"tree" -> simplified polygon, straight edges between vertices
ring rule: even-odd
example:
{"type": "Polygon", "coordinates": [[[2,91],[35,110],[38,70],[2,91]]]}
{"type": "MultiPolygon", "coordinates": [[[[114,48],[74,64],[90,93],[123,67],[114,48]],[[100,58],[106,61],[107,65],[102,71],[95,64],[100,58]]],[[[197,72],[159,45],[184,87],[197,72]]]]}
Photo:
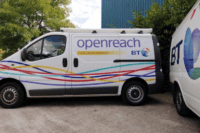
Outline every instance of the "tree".
{"type": "Polygon", "coordinates": [[[165,0],[164,4],[160,6],[159,7],[158,3],[153,2],[149,10],[146,11],[146,16],[142,16],[141,11],[137,12],[133,10],[133,21],[127,21],[132,24],[132,29],[133,27],[142,28],[153,28],[153,34],[156,34],[158,38],[160,44],[160,48],[162,60],[162,65],[163,71],[165,78],[165,86],[168,87],[169,77],[169,59],[171,42],[172,36],[175,31],[176,27],[180,24],[185,17],[193,6],[195,4],[196,0],[165,0]]]}
{"type": "Polygon", "coordinates": [[[3,52],[1,48],[0,51],[0,61],[3,59],[1,57],[4,51],[3,52]]]}
{"type": "Polygon", "coordinates": [[[22,48],[29,41],[51,30],[59,31],[60,27],[64,27],[69,28],[67,27],[75,28],[75,25],[70,22],[70,20],[66,19],[71,11],[67,6],[68,5],[69,5],[71,1],[69,0],[1,0],[0,3],[0,48],[4,50],[3,58],[4,58],[12,54],[17,51],[18,48],[22,48]]]}

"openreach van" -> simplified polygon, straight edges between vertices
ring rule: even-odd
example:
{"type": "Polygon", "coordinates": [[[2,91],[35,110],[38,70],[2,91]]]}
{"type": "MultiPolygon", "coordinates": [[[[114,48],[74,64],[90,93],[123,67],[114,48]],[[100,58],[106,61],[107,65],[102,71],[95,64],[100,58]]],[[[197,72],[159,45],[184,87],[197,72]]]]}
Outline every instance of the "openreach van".
{"type": "Polygon", "coordinates": [[[194,112],[199,116],[200,116],[200,60],[199,56],[200,50],[200,17],[200,0],[197,1],[197,2],[175,32],[172,39],[171,51],[170,72],[170,76],[171,86],[177,111],[180,115],[185,116],[187,116],[190,112],[191,109],[194,112]]]}
{"type": "Polygon", "coordinates": [[[27,98],[61,97],[100,96],[118,96],[122,95],[123,99],[128,103],[134,105],[139,105],[143,103],[147,95],[159,92],[163,80],[163,76],[161,66],[160,52],[159,51],[157,37],[151,33],[153,29],[101,29],[95,30],[71,29],[61,28],[61,32],[52,32],[41,36],[28,44],[21,50],[0,62],[0,103],[2,107],[9,108],[18,107],[27,98]]]}

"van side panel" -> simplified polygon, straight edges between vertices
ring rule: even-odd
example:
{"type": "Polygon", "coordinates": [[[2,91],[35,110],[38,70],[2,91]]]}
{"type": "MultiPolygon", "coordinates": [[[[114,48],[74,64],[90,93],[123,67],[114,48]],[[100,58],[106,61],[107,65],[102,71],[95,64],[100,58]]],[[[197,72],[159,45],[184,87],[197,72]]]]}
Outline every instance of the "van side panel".
{"type": "Polygon", "coordinates": [[[121,81],[125,81],[130,78],[136,77],[144,79],[148,84],[154,84],[156,79],[155,72],[155,57],[153,43],[151,35],[120,35],[120,39],[123,40],[127,41],[126,42],[130,41],[129,45],[133,45],[133,47],[127,48],[120,47],[120,52],[124,54],[121,54],[120,56],[120,60],[117,62],[115,63],[119,63],[122,65],[120,66],[125,66],[127,67],[121,67],[122,72],[123,71],[127,71],[127,73],[126,74],[121,76],[120,79],[121,81]]]}
{"type": "Polygon", "coordinates": [[[125,49],[122,47],[120,48],[120,52],[126,54],[121,54],[120,56],[120,60],[115,62],[121,64],[121,66],[127,65],[127,67],[121,67],[122,72],[123,71],[127,71],[129,72],[125,75],[120,76],[120,81],[126,81],[131,78],[139,78],[145,80],[149,87],[149,93],[154,93],[158,92],[159,86],[158,84],[162,84],[163,82],[163,76],[161,71],[160,73],[160,54],[159,49],[157,46],[157,40],[156,36],[148,35],[129,35],[125,34],[127,35],[120,35],[120,39],[123,39],[127,41],[134,40],[133,43],[135,47],[125,49]],[[153,40],[155,36],[156,40],[153,40]]]}
{"type": "Polygon", "coordinates": [[[115,64],[114,61],[120,58],[120,52],[119,50],[120,46],[120,42],[118,34],[97,34],[85,33],[87,34],[79,33],[73,33],[71,34],[72,46],[71,52],[72,60],[71,64],[72,66],[72,70],[73,74],[78,74],[73,76],[72,81],[72,89],[66,89],[66,95],[71,95],[69,94],[77,95],[86,94],[84,95],[95,94],[113,94],[118,95],[119,83],[122,81],[119,81],[120,75],[123,74],[120,69],[120,64],[115,64]]]}
{"type": "MultiPolygon", "coordinates": [[[[159,75],[158,70],[160,73],[160,67],[158,67],[160,60],[159,56],[160,56],[158,47],[157,46],[157,41],[155,42],[151,34],[114,34],[91,34],[71,33],[72,47],[72,69],[71,71],[75,74],[81,75],[74,78],[72,84],[72,89],[68,90],[67,88],[67,94],[77,94],[78,96],[77,90],[81,89],[84,93],[89,94],[88,90],[93,89],[91,88],[98,90],[98,87],[103,87],[107,88],[108,93],[103,94],[112,94],[109,90],[113,90],[113,94],[118,94],[120,96],[123,84],[129,79],[134,78],[140,78],[144,80],[148,84],[150,89],[149,93],[153,93],[157,88],[156,84],[158,80],[163,80],[163,76],[156,76],[159,75]],[[75,59],[78,60],[78,66],[74,66],[75,59]],[[112,88],[118,88],[119,91],[117,92],[112,88]]],[[[95,92],[92,93],[95,94],[95,92]]]]}

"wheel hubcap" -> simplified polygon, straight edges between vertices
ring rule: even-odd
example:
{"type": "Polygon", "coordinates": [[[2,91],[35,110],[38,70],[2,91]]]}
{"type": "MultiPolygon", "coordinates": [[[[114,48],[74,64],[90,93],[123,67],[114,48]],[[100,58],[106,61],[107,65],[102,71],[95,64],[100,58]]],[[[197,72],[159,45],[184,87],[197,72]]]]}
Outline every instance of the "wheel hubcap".
{"type": "Polygon", "coordinates": [[[18,99],[18,90],[17,92],[16,88],[12,87],[7,87],[5,88],[4,88],[1,94],[1,100],[2,100],[4,104],[11,105],[15,103],[18,99]]]}
{"type": "Polygon", "coordinates": [[[132,90],[131,95],[133,98],[138,98],[140,94],[141,93],[137,90],[132,90]]]}
{"type": "Polygon", "coordinates": [[[129,100],[136,103],[137,102],[141,101],[143,99],[144,95],[143,89],[139,86],[135,85],[134,85],[130,87],[129,88],[127,92],[127,96],[129,100]]]}
{"type": "Polygon", "coordinates": [[[178,110],[181,110],[182,100],[182,95],[180,91],[179,93],[178,91],[177,96],[176,102],[177,100],[177,106],[178,110]]]}
{"type": "Polygon", "coordinates": [[[8,92],[5,93],[5,99],[10,100],[12,100],[14,98],[14,94],[13,93],[8,91],[8,92]]]}

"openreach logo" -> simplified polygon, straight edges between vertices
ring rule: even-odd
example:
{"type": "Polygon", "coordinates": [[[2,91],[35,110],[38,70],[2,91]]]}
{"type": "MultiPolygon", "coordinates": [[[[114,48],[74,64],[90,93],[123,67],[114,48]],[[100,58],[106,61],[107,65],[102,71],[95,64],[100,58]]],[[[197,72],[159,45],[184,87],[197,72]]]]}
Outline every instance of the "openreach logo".
{"type": "Polygon", "coordinates": [[[132,39],[126,40],[122,39],[120,40],[116,39],[112,40],[103,39],[99,40],[99,39],[94,40],[86,39],[88,40],[83,40],[81,39],[77,41],[77,46],[80,48],[85,48],[87,50],[91,48],[111,48],[109,47],[120,48],[118,47],[124,48],[128,47],[130,48],[137,47],[141,47],[141,45],[140,40],[134,38],[132,39]]]}
{"type": "Polygon", "coordinates": [[[184,62],[186,70],[190,78],[195,80],[199,78],[200,76],[200,67],[196,67],[195,69],[195,66],[197,66],[197,61],[199,57],[200,51],[200,31],[197,27],[192,33],[190,28],[188,28],[186,32],[184,43],[184,62]]]}

